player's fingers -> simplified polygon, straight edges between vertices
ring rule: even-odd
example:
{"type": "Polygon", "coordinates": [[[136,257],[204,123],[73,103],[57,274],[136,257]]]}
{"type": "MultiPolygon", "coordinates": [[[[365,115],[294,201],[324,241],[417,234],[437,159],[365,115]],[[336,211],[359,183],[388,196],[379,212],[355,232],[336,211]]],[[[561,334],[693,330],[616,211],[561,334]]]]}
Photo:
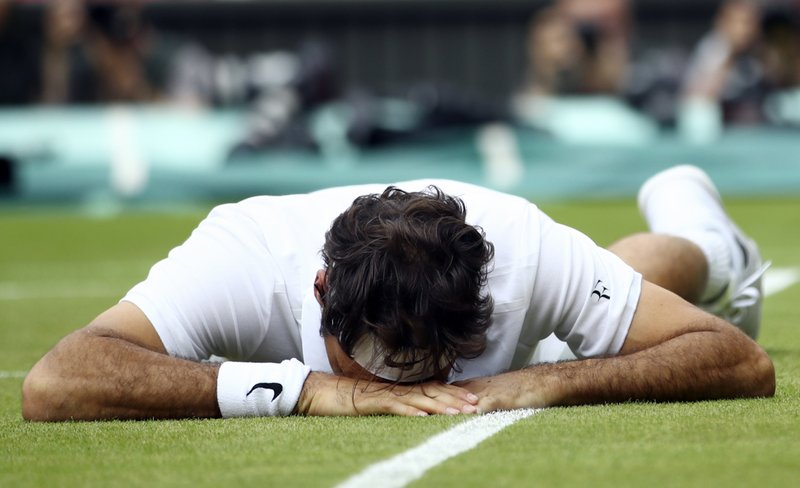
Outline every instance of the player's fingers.
{"type": "Polygon", "coordinates": [[[454,386],[459,388],[463,391],[469,392],[472,395],[471,398],[477,398],[482,399],[484,393],[486,389],[486,385],[483,381],[477,380],[463,380],[452,384],[449,386],[454,386]]]}
{"type": "Polygon", "coordinates": [[[435,396],[431,396],[431,389],[429,388],[426,395],[421,387],[416,387],[406,392],[394,391],[397,400],[403,403],[432,414],[454,415],[463,413],[470,414],[477,412],[477,408],[473,405],[453,395],[445,389],[435,388],[435,396]]]}
{"type": "Polygon", "coordinates": [[[437,398],[428,397],[419,386],[395,385],[393,388],[367,392],[363,392],[358,400],[357,410],[363,413],[374,413],[410,416],[426,414],[435,414],[454,415],[462,413],[476,413],[477,407],[456,399],[444,393],[437,398]]]}
{"type": "Polygon", "coordinates": [[[439,383],[431,383],[416,385],[389,385],[378,388],[373,383],[358,391],[355,405],[356,411],[365,414],[373,414],[418,415],[422,413],[452,415],[477,413],[478,409],[475,405],[461,397],[460,389],[439,383]]]}
{"type": "Polygon", "coordinates": [[[393,415],[404,416],[427,416],[430,414],[428,412],[415,407],[410,405],[404,404],[397,402],[390,402],[386,406],[387,410],[383,413],[388,413],[393,415]]]}
{"type": "Polygon", "coordinates": [[[479,400],[478,396],[465,388],[459,386],[437,382],[430,382],[419,385],[427,396],[444,401],[449,402],[455,401],[456,403],[465,402],[473,405],[477,404],[479,400]]]}
{"type": "Polygon", "coordinates": [[[403,416],[425,416],[437,412],[419,408],[420,403],[416,397],[412,398],[407,395],[399,396],[392,393],[386,390],[381,391],[365,392],[358,398],[356,408],[360,414],[387,414],[403,416]]]}
{"type": "Polygon", "coordinates": [[[478,403],[479,399],[478,395],[475,394],[469,390],[460,386],[456,385],[448,384],[442,385],[450,394],[470,403],[474,405],[478,403]]]}

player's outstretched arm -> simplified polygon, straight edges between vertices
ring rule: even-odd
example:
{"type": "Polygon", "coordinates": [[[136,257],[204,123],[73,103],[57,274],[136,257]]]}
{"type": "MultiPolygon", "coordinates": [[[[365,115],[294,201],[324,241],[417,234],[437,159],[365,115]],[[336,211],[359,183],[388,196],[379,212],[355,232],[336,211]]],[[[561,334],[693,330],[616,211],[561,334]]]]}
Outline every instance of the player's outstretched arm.
{"type": "MultiPolygon", "coordinates": [[[[145,315],[134,305],[123,301],[102,314],[89,325],[64,338],[32,368],[23,385],[22,413],[25,419],[40,421],[217,417],[221,416],[217,395],[218,365],[194,362],[168,356],[160,339],[145,315]]],[[[296,412],[307,415],[358,415],[381,414],[411,415],[473,413],[477,399],[467,391],[454,386],[435,383],[414,386],[392,385],[312,372],[303,385],[296,412]]]]}
{"type": "Polygon", "coordinates": [[[88,326],[72,333],[63,339],[34,366],[23,383],[22,413],[24,418],[38,421],[118,419],[216,417],[220,415],[216,397],[217,365],[194,362],[168,356],[157,334],[144,314],[133,304],[121,302],[99,316],[88,326]]]}
{"type": "Polygon", "coordinates": [[[492,377],[471,380],[459,383],[480,397],[479,407],[483,411],[512,408],[623,402],[631,400],[654,401],[686,401],[714,399],[773,396],[775,389],[775,372],[771,361],[763,349],[735,327],[691,305],[672,293],[648,282],[644,282],[640,301],[626,340],[619,355],[614,357],[538,365],[492,377]]]}

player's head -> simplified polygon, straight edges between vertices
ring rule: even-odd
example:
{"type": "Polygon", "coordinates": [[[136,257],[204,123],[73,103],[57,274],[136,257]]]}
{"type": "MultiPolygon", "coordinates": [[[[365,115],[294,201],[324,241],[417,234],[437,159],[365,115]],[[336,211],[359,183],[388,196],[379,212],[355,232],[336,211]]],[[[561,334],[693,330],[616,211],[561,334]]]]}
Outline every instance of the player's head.
{"type": "Polygon", "coordinates": [[[493,245],[486,241],[482,230],[465,222],[466,209],[463,201],[432,186],[422,192],[406,192],[394,187],[387,188],[383,193],[361,196],[344,212],[336,218],[326,236],[322,254],[326,268],[322,323],[324,333],[335,338],[345,353],[366,369],[383,378],[400,381],[417,381],[434,378],[444,380],[456,358],[474,358],[484,352],[493,303],[484,289],[487,277],[487,267],[494,254],[493,245]]]}

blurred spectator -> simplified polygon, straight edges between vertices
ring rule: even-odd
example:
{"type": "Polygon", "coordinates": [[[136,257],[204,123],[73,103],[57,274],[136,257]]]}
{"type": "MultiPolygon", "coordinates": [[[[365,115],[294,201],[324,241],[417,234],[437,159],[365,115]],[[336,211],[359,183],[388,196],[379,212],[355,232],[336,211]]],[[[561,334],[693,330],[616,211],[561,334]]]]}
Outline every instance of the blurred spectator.
{"type": "Polygon", "coordinates": [[[781,89],[800,87],[800,0],[795,6],[781,5],[766,9],[762,23],[764,52],[763,57],[766,77],[774,88],[781,89]]]}
{"type": "Polygon", "coordinates": [[[228,103],[234,102],[247,103],[251,108],[247,132],[244,138],[235,145],[231,152],[233,158],[276,147],[315,149],[316,145],[308,125],[307,115],[318,106],[334,99],[339,95],[339,85],[334,73],[333,54],[326,42],[310,39],[305,41],[296,53],[282,52],[260,53],[245,61],[230,57],[214,69],[218,73],[241,73],[237,76],[224,76],[230,79],[237,78],[236,83],[228,83],[229,89],[216,88],[220,94],[229,93],[223,97],[217,97],[228,103]]]}
{"type": "Polygon", "coordinates": [[[242,65],[241,92],[252,92],[250,122],[245,136],[232,148],[229,159],[234,162],[259,151],[281,148],[304,149],[335,156],[356,150],[427,138],[440,129],[445,130],[508,119],[507,113],[490,102],[456,87],[426,82],[413,83],[401,96],[389,97],[363,89],[343,89],[336,75],[336,59],[332,48],[327,41],[312,38],[304,41],[296,53],[278,52],[258,54],[242,65]]]}
{"type": "Polygon", "coordinates": [[[79,0],[62,0],[50,3],[45,13],[43,35],[44,39],[41,56],[42,90],[41,99],[47,103],[56,103],[68,101],[71,97],[71,84],[72,64],[77,62],[83,39],[85,19],[84,6],[79,0]]]}
{"type": "Polygon", "coordinates": [[[680,102],[683,80],[683,75],[687,62],[688,56],[686,50],[676,45],[656,45],[639,54],[635,61],[631,63],[630,72],[625,84],[624,97],[628,104],[649,117],[663,127],[671,127],[675,124],[676,108],[680,102]]]}
{"type": "Polygon", "coordinates": [[[560,0],[559,6],[576,27],[585,46],[586,62],[587,66],[585,84],[586,91],[590,93],[616,93],[621,89],[628,70],[631,24],[631,10],[629,0],[560,0]]]}
{"type": "Polygon", "coordinates": [[[761,56],[762,41],[761,28],[761,13],[758,6],[750,0],[730,0],[723,3],[716,16],[712,31],[702,38],[694,52],[686,73],[684,88],[685,107],[690,113],[682,115],[686,121],[705,119],[709,131],[715,131],[713,118],[724,124],[749,124],[763,121],[763,102],[768,88],[761,56]],[[701,114],[701,111],[718,110],[719,114],[701,114]]]}
{"type": "Polygon", "coordinates": [[[196,56],[196,51],[154,31],[142,18],[140,1],[130,1],[107,3],[85,3],[81,0],[61,0],[49,3],[44,22],[45,43],[42,56],[43,89],[42,101],[51,103],[156,102],[175,96],[182,99],[193,98],[201,88],[181,86],[180,81],[195,81],[195,78],[182,76],[181,69],[186,69],[192,65],[180,59],[185,56],[196,56]]]}
{"type": "Polygon", "coordinates": [[[553,95],[563,93],[571,93],[580,91],[583,78],[582,67],[582,59],[584,55],[584,49],[577,34],[572,25],[563,13],[553,7],[542,11],[533,20],[529,30],[528,45],[528,61],[529,67],[527,92],[532,95],[553,95]]]}
{"type": "Polygon", "coordinates": [[[29,103],[35,100],[38,93],[38,80],[39,76],[37,66],[36,46],[31,40],[30,26],[20,21],[20,6],[10,0],[0,0],[0,105],[29,103]]]}
{"type": "Polygon", "coordinates": [[[658,130],[653,121],[637,112],[622,100],[630,74],[630,42],[632,26],[631,3],[627,0],[557,0],[554,5],[538,12],[529,27],[527,44],[528,62],[528,83],[524,90],[512,99],[512,110],[518,121],[547,132],[559,140],[575,143],[608,144],[646,144],[658,130]]]}
{"type": "Polygon", "coordinates": [[[543,10],[535,16],[530,26],[527,46],[529,70],[527,92],[536,95],[619,93],[626,75],[629,52],[630,18],[630,5],[628,0],[559,0],[551,7],[543,10]]]}

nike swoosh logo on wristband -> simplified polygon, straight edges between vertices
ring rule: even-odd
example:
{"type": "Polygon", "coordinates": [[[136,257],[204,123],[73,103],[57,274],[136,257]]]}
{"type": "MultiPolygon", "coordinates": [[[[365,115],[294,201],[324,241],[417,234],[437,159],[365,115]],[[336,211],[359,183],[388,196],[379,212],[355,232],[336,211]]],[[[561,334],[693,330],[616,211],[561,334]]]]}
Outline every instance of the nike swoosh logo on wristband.
{"type": "Polygon", "coordinates": [[[267,389],[272,390],[273,394],[273,399],[270,401],[274,401],[281,394],[283,390],[283,386],[278,383],[256,383],[246,395],[247,398],[251,393],[257,389],[267,389]]]}

